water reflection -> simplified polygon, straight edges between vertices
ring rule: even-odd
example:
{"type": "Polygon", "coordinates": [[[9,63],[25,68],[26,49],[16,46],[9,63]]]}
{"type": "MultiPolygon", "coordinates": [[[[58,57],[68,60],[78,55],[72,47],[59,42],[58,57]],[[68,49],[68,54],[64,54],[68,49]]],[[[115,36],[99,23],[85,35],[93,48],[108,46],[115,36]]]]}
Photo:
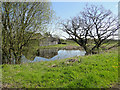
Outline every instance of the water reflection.
{"type": "Polygon", "coordinates": [[[38,49],[37,52],[36,56],[47,58],[49,59],[58,54],[58,49],[38,49]]]}
{"type": "Polygon", "coordinates": [[[65,50],[51,49],[39,49],[35,51],[37,52],[36,53],[34,52],[35,53],[31,55],[33,56],[30,56],[30,54],[27,56],[23,56],[22,58],[22,62],[37,62],[43,60],[43,61],[58,60],[67,58],[77,56],[81,56],[85,55],[85,51],[75,50],[65,50]],[[35,57],[33,59],[31,57],[35,57]],[[29,55],[30,58],[28,58],[29,55]]]}

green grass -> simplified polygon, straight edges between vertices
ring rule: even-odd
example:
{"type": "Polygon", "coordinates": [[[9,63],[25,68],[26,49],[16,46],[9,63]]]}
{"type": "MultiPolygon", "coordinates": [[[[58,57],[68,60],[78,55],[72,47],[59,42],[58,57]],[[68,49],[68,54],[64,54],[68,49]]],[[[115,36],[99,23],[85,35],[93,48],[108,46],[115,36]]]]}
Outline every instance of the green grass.
{"type": "MultiPolygon", "coordinates": [[[[66,40],[61,42],[63,43],[67,43],[65,44],[59,44],[46,46],[39,46],[39,40],[31,40],[30,44],[30,48],[32,48],[37,50],[38,49],[48,49],[57,48],[61,49],[65,47],[73,46],[77,47],[75,46],[79,46],[80,48],[81,49],[82,49],[81,46],[79,45],[75,42],[71,40],[66,40]]],[[[106,43],[101,46],[105,48],[100,48],[102,50],[103,49],[103,51],[106,47],[106,49],[118,43],[118,41],[111,41],[108,43],[106,43]]],[[[91,43],[92,44],[90,44],[92,48],[95,44],[91,43]]],[[[28,48],[27,46],[26,48],[28,48]]],[[[89,45],[88,44],[88,46],[89,46],[89,45]]]]}
{"type": "Polygon", "coordinates": [[[116,83],[118,79],[118,55],[117,50],[112,50],[114,51],[107,52],[102,54],[92,55],[80,57],[73,57],[73,59],[78,59],[78,61],[74,62],[66,62],[67,59],[51,61],[46,61],[31,63],[26,63],[19,65],[6,65],[8,64],[2,65],[2,81],[3,87],[14,88],[64,88],[102,88],[100,87],[108,88],[112,86],[112,84],[116,83]],[[50,67],[55,64],[58,67],[50,67]]]}
{"type": "Polygon", "coordinates": [[[56,48],[63,48],[69,46],[80,46],[78,44],[73,41],[67,41],[65,42],[61,42],[63,43],[67,43],[65,44],[59,44],[46,46],[38,46],[37,48],[41,49],[45,49],[56,48]]]}
{"type": "Polygon", "coordinates": [[[57,44],[55,45],[43,46],[38,46],[39,49],[44,49],[57,48],[62,48],[68,45],[62,44],[57,44]]]}
{"type": "Polygon", "coordinates": [[[65,44],[59,44],[46,46],[39,46],[38,41],[33,41],[35,40],[31,41],[30,46],[31,47],[35,49],[45,49],[58,48],[63,48],[67,46],[80,46],[78,44],[73,41],[62,41],[62,43],[67,43],[65,44]],[[34,44],[34,42],[35,42],[35,43],[34,44]]]}

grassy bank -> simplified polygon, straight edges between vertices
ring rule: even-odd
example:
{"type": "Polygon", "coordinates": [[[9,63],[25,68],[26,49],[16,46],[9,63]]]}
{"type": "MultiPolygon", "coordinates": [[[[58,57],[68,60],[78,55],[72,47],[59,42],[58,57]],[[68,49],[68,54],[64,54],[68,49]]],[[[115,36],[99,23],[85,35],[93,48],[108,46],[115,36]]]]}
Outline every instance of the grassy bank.
{"type": "MultiPolygon", "coordinates": [[[[33,50],[42,49],[50,49],[54,48],[61,49],[70,49],[68,50],[73,49],[78,49],[83,50],[83,48],[75,42],[71,40],[63,40],[62,43],[67,43],[65,44],[58,44],[54,45],[42,46],[39,45],[39,40],[31,40],[29,45],[30,49],[35,49],[33,50]]],[[[117,43],[119,42],[117,41],[111,41],[108,43],[104,43],[100,48],[100,50],[104,50],[112,46],[113,46],[117,43]]],[[[95,44],[91,44],[92,48],[95,44]]],[[[28,48],[27,46],[26,48],[28,48]]]]}
{"type": "Polygon", "coordinates": [[[66,40],[68,41],[62,41],[62,43],[67,43],[65,44],[59,44],[46,46],[40,46],[38,41],[37,40],[33,40],[32,42],[31,40],[30,47],[31,47],[35,49],[46,49],[57,48],[61,48],[59,49],[64,48],[70,46],[78,47],[79,46],[80,47],[78,44],[71,40],[71,41],[66,40]],[[34,42],[35,42],[35,43],[34,44],[34,42]]]}
{"type": "Polygon", "coordinates": [[[117,82],[118,78],[118,55],[117,50],[113,50],[102,54],[96,55],[92,55],[80,57],[77,57],[71,58],[77,60],[74,62],[70,62],[66,60],[70,60],[69,59],[50,61],[45,61],[33,63],[27,63],[19,65],[2,65],[2,81],[3,87],[13,88],[51,88],[49,87],[55,88],[64,87],[64,88],[68,87],[77,88],[77,87],[82,88],[100,88],[102,87],[107,88],[112,87],[113,84],[117,82]]]}

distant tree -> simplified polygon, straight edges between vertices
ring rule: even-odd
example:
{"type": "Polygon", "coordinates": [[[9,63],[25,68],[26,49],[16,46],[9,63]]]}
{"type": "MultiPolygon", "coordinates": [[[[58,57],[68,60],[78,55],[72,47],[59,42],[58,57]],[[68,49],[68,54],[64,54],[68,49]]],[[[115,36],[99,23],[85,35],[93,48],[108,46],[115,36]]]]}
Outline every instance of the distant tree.
{"type": "Polygon", "coordinates": [[[86,52],[86,54],[90,54],[95,53],[95,49],[97,49],[99,52],[99,47],[107,41],[108,41],[109,38],[115,34],[119,27],[118,26],[118,22],[117,18],[113,16],[112,12],[109,10],[105,10],[102,6],[100,7],[93,5],[89,6],[91,7],[86,6],[83,12],[80,13],[80,16],[75,17],[70,20],[67,20],[67,22],[63,22],[62,25],[63,26],[62,30],[68,34],[72,39],[73,40],[81,46],[83,47],[86,52]],[[89,43],[90,38],[92,42],[93,40],[93,44],[89,43]]]}
{"type": "Polygon", "coordinates": [[[50,3],[46,2],[2,2],[2,61],[3,59],[2,63],[13,63],[15,59],[15,64],[19,64],[21,61],[22,52],[26,45],[28,45],[30,40],[33,36],[35,32],[39,32],[43,30],[45,30],[44,29],[50,21],[52,16],[52,10],[50,6],[50,3]]]}
{"type": "Polygon", "coordinates": [[[60,17],[58,17],[54,15],[53,19],[52,17],[51,25],[50,23],[45,33],[50,33],[48,34],[53,36],[54,37],[58,37],[56,38],[60,37],[59,38],[63,35],[62,34],[59,29],[61,20],[60,17]]]}
{"type": "Polygon", "coordinates": [[[52,37],[52,34],[49,32],[45,32],[44,35],[44,37],[50,37],[48,36],[52,37]]]}

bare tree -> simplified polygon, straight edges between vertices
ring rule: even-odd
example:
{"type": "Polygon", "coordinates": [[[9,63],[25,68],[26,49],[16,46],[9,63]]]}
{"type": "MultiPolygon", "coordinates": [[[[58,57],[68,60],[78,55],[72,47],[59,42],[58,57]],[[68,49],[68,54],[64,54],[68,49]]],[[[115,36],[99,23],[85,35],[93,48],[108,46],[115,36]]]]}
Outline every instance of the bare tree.
{"type": "Polygon", "coordinates": [[[109,10],[105,10],[102,6],[100,7],[93,5],[92,4],[89,8],[86,4],[86,6],[83,12],[80,13],[80,16],[75,17],[70,20],[69,21],[68,19],[66,23],[62,23],[63,27],[62,30],[68,34],[69,34],[70,37],[77,43],[81,46],[83,47],[86,52],[86,54],[90,54],[95,53],[95,49],[99,50],[99,47],[103,44],[110,39],[110,37],[114,35],[118,29],[119,28],[118,25],[117,18],[113,16],[112,12],[109,10]],[[90,41],[91,38],[92,43],[88,42],[90,41]]]}
{"type": "Polygon", "coordinates": [[[22,51],[24,50],[25,46],[29,44],[30,39],[31,39],[35,32],[38,32],[44,30],[44,28],[50,21],[52,15],[52,11],[48,2],[3,2],[2,5],[2,44],[3,64],[4,62],[8,63],[12,63],[14,59],[16,64],[21,62],[22,51]]]}
{"type": "Polygon", "coordinates": [[[73,19],[67,21],[66,23],[62,23],[63,27],[62,30],[68,34],[69,34],[69,35],[72,39],[73,40],[78,44],[83,47],[86,52],[87,55],[89,52],[90,52],[88,46],[87,48],[88,39],[88,35],[90,24],[88,28],[88,26],[86,27],[83,20],[82,21],[82,17],[81,19],[78,15],[78,17],[74,17],[73,19]]]}
{"type": "Polygon", "coordinates": [[[95,44],[92,48],[91,51],[93,51],[96,47],[99,51],[99,47],[105,43],[106,43],[107,40],[107,42],[112,38],[111,36],[115,35],[115,34],[119,27],[118,26],[118,18],[114,16],[112,12],[109,10],[105,10],[101,5],[100,7],[93,5],[91,5],[91,7],[86,6],[85,10],[82,12],[81,13],[82,16],[84,21],[86,22],[89,21],[87,24],[89,24],[90,23],[92,27],[91,28],[93,29],[89,30],[89,36],[93,39],[95,44]]]}

